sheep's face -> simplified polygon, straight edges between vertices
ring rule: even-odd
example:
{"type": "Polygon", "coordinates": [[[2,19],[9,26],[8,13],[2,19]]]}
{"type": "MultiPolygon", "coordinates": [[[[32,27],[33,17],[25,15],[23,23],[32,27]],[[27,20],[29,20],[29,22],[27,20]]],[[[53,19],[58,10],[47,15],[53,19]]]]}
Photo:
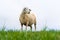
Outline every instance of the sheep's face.
{"type": "Polygon", "coordinates": [[[27,14],[25,13],[30,14],[31,9],[30,9],[26,7],[23,9],[24,14],[27,14]]]}

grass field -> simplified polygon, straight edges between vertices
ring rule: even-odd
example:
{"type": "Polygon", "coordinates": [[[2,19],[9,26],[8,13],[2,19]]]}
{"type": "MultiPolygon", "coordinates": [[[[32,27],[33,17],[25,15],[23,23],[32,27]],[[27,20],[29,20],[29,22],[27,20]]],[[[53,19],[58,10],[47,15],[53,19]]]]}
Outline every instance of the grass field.
{"type": "Polygon", "coordinates": [[[14,30],[5,31],[1,30],[3,31],[0,31],[0,40],[60,40],[60,31],[48,30],[50,31],[39,31],[33,32],[35,31],[31,32],[33,31],[12,31],[14,30]]]}

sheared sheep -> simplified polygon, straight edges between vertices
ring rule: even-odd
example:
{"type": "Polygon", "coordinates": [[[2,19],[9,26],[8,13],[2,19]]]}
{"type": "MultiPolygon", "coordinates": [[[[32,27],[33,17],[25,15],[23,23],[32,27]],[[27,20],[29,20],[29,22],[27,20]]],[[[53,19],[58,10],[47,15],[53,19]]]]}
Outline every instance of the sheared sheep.
{"type": "Polygon", "coordinates": [[[23,25],[25,25],[26,26],[26,30],[27,30],[27,26],[30,26],[30,27],[32,31],[32,24],[34,24],[35,28],[36,31],[36,16],[32,13],[30,13],[31,9],[30,9],[26,7],[25,7],[22,12],[19,18],[20,24],[21,22],[21,31],[23,29],[23,25]]]}

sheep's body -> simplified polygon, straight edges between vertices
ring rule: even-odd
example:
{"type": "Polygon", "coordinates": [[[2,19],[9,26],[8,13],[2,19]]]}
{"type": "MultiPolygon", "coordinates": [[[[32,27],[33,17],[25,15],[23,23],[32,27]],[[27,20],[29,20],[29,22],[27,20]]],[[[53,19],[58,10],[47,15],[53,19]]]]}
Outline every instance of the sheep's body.
{"type": "Polygon", "coordinates": [[[25,14],[20,16],[20,20],[21,24],[26,25],[27,21],[28,22],[28,26],[31,26],[32,24],[36,24],[36,18],[34,14],[25,14]]]}
{"type": "MultiPolygon", "coordinates": [[[[34,24],[35,28],[36,31],[36,17],[33,13],[27,14],[29,13],[22,13],[20,16],[19,21],[20,19],[21,27],[23,27],[23,25],[25,25],[27,30],[27,26],[30,26],[32,30],[32,24],[34,24]]],[[[21,29],[22,29],[23,28],[21,28],[21,29]]]]}

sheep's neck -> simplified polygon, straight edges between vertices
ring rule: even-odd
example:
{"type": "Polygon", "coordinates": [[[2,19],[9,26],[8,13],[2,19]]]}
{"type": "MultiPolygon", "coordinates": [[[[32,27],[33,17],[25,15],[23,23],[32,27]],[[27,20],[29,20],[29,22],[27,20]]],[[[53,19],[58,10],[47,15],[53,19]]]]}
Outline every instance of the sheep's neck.
{"type": "Polygon", "coordinates": [[[25,19],[25,14],[22,14],[23,19],[25,19]]]}

